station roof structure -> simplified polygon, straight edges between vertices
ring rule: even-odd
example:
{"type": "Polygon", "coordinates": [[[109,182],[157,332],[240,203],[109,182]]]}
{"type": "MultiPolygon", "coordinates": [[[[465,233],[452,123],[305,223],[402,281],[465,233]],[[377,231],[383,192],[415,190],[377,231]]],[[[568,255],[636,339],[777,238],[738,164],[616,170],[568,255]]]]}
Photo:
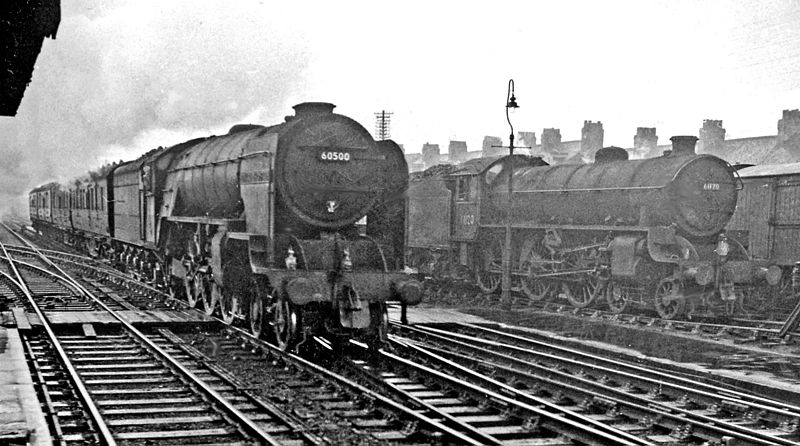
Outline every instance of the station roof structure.
{"type": "Polygon", "coordinates": [[[15,116],[27,87],[31,80],[36,61],[45,38],[55,38],[61,18],[60,0],[4,0],[0,9],[0,116],[15,116]]]}

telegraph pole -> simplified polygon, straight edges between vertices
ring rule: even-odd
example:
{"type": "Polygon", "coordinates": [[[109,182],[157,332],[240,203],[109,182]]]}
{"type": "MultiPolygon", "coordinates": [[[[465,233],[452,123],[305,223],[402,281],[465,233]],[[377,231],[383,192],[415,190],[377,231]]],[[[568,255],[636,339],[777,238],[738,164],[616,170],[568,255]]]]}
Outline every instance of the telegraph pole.
{"type": "Polygon", "coordinates": [[[375,131],[376,136],[376,140],[386,140],[391,138],[390,132],[391,116],[394,113],[383,110],[380,112],[375,113],[376,120],[375,131]]]}

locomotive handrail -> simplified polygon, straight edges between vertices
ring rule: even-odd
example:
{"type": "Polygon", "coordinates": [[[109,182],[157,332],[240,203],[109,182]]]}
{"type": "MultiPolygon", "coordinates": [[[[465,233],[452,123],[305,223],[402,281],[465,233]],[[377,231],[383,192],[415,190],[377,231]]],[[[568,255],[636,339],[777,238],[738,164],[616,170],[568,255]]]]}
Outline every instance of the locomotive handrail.
{"type": "Polygon", "coordinates": [[[661,186],[642,186],[620,187],[589,188],[571,189],[566,188],[556,189],[527,190],[514,189],[514,193],[543,193],[566,192],[581,192],[604,191],[627,190],[657,190],[665,188],[666,184],[661,186]]]}
{"type": "Polygon", "coordinates": [[[224,164],[228,164],[262,155],[269,155],[272,153],[268,151],[260,151],[241,155],[235,158],[230,158],[222,160],[213,161],[200,164],[193,164],[182,166],[175,167],[167,171],[169,173],[203,167],[220,165],[224,164]]]}
{"type": "Polygon", "coordinates": [[[308,272],[308,263],[304,248],[301,242],[297,237],[293,235],[289,235],[290,241],[293,241],[297,245],[300,256],[302,260],[303,269],[308,272]]]}
{"type": "Polygon", "coordinates": [[[743,190],[744,186],[744,184],[742,179],[737,169],[734,168],[731,164],[726,161],[727,166],[730,168],[734,175],[736,180],[737,180],[736,190],[738,191],[743,190]]]}

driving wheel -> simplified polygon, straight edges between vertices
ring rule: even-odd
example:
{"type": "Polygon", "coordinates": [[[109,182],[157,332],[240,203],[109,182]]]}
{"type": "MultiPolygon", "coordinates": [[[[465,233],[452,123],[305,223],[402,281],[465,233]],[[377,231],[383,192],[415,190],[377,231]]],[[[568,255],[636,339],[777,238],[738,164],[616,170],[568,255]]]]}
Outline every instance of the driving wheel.
{"type": "Polygon", "coordinates": [[[553,288],[553,284],[550,280],[533,278],[529,272],[529,275],[523,278],[522,277],[521,286],[523,292],[531,302],[539,301],[544,299],[549,296],[553,288]]]}
{"type": "Polygon", "coordinates": [[[674,279],[664,279],[657,286],[654,298],[654,306],[660,317],[664,319],[674,319],[683,314],[686,303],[685,295],[683,297],[682,288],[680,282],[674,279]]]}
{"type": "Polygon", "coordinates": [[[577,283],[571,283],[563,289],[570,304],[578,308],[583,308],[587,307],[593,303],[600,291],[600,284],[596,277],[589,277],[577,283]]]}

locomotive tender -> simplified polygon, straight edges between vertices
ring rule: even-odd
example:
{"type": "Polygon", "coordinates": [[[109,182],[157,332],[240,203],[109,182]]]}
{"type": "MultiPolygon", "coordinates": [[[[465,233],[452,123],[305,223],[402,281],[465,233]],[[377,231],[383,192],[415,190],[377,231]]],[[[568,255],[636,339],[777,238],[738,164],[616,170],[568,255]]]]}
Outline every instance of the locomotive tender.
{"type": "Polygon", "coordinates": [[[227,135],[195,139],[171,147],[155,149],[136,160],[116,166],[106,177],[65,193],[53,183],[31,191],[31,218],[36,229],[45,233],[64,233],[93,253],[111,259],[186,298],[192,306],[201,304],[209,315],[219,309],[225,323],[246,319],[254,335],[260,335],[270,326],[280,348],[292,349],[310,333],[325,331],[341,337],[359,336],[375,347],[385,338],[388,325],[386,301],[397,300],[408,306],[421,302],[422,285],[403,272],[404,193],[408,180],[408,168],[399,145],[391,141],[375,141],[364,127],[347,117],[333,113],[334,104],[314,102],[295,105],[295,114],[280,124],[267,127],[255,125],[234,126],[227,135]],[[74,217],[87,211],[102,215],[103,229],[77,221],[74,217]],[[48,198],[54,194],[87,196],[92,189],[91,201],[69,199],[55,203],[48,198]],[[107,199],[96,201],[95,194],[107,190],[107,199]],[[55,213],[69,216],[56,221],[50,216],[55,213]]]}
{"type": "MultiPolygon", "coordinates": [[[[535,301],[551,297],[565,298],[580,308],[604,299],[612,311],[622,312],[631,304],[655,309],[663,318],[675,318],[702,310],[730,315],[750,285],[764,280],[773,285],[780,280],[781,270],[767,262],[752,261],[738,242],[720,237],[736,208],[739,181],[730,165],[715,156],[694,154],[695,137],[673,137],[673,150],[661,157],[642,160],[615,159],[613,148],[601,149],[594,164],[545,166],[542,160],[517,158],[512,164],[513,186],[511,211],[513,288],[535,301]],[[728,255],[720,255],[719,245],[724,244],[728,255]]],[[[420,178],[409,186],[409,227],[407,244],[412,265],[426,274],[437,276],[473,272],[476,283],[485,293],[497,290],[501,280],[501,269],[507,213],[508,162],[500,158],[479,167],[481,160],[474,160],[454,170],[420,178]],[[437,211],[427,206],[441,207],[446,201],[449,212],[434,219],[437,211]]]]}

